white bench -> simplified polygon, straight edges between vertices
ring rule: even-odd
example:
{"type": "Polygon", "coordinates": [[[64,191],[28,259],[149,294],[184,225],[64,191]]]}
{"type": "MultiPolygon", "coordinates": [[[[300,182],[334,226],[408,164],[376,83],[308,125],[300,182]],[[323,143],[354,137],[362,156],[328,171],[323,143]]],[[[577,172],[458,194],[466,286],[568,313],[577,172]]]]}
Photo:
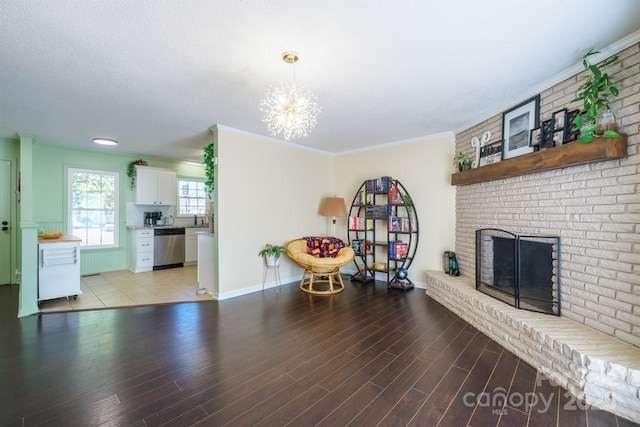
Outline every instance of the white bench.
{"type": "Polygon", "coordinates": [[[586,403],[636,422],[640,422],[640,349],[566,318],[517,309],[476,290],[474,280],[464,277],[452,277],[440,271],[426,271],[426,294],[466,321],[586,403]]]}

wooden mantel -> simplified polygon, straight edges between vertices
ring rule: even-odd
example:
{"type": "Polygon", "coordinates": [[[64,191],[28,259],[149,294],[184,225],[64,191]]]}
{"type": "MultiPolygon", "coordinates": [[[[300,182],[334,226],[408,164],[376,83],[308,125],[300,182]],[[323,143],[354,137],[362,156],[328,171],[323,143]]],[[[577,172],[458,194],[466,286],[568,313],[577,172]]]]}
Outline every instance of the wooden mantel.
{"type": "Polygon", "coordinates": [[[627,157],[627,134],[622,134],[620,138],[595,138],[592,142],[584,144],[573,142],[558,147],[547,149],[505,160],[492,164],[452,174],[451,179],[451,185],[465,185],[478,183],[502,178],[518,176],[532,173],[585,164],[595,162],[627,157]]]}

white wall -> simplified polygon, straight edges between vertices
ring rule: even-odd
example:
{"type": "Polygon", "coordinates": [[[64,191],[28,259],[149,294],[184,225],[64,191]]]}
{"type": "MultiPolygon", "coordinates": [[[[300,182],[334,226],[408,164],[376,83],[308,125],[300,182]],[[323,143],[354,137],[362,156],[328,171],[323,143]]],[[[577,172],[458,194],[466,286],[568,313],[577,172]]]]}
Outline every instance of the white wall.
{"type": "MultiPolygon", "coordinates": [[[[217,126],[217,155],[218,159],[216,188],[217,192],[217,227],[215,231],[219,250],[218,275],[219,298],[222,299],[262,289],[263,261],[257,254],[267,243],[283,245],[290,240],[309,235],[325,235],[327,231],[327,219],[319,215],[320,204],[324,197],[334,193],[335,167],[334,157],[330,154],[308,150],[294,143],[285,143],[225,127],[217,126]]],[[[299,281],[303,271],[285,256],[281,263],[280,272],[283,283],[299,281]]],[[[273,282],[273,273],[269,272],[268,281],[273,282]]]]}
{"type": "MultiPolygon", "coordinates": [[[[455,188],[450,185],[450,177],[455,146],[454,134],[444,134],[437,136],[392,144],[367,150],[340,155],[336,159],[336,193],[338,197],[344,197],[348,209],[358,189],[365,180],[385,176],[389,176],[400,181],[412,197],[418,215],[419,227],[419,239],[415,260],[409,268],[409,278],[415,283],[422,286],[425,282],[425,270],[441,270],[441,255],[444,250],[455,250],[455,188]]],[[[338,237],[346,239],[346,218],[340,218],[337,223],[338,237]]]]}
{"type": "MultiPolygon", "coordinates": [[[[425,283],[425,270],[441,269],[441,255],[444,250],[453,250],[455,239],[455,188],[450,185],[451,163],[455,146],[454,134],[449,134],[388,145],[374,149],[337,155],[308,149],[295,143],[278,141],[222,126],[217,126],[217,198],[216,237],[219,250],[217,280],[220,300],[262,289],[263,260],[256,254],[268,243],[283,245],[296,238],[311,235],[333,235],[332,219],[318,215],[322,202],[326,196],[344,197],[348,209],[356,192],[364,180],[384,176],[391,176],[402,183],[412,196],[420,224],[420,237],[416,258],[409,271],[409,276],[418,286],[425,283]]],[[[280,271],[283,283],[298,282],[302,275],[302,270],[285,256],[281,263],[280,271]]],[[[335,235],[347,241],[345,218],[338,218],[335,235]]],[[[270,272],[267,279],[268,285],[273,284],[274,274],[270,272]]],[[[354,268],[351,264],[344,269],[354,268]]]]}

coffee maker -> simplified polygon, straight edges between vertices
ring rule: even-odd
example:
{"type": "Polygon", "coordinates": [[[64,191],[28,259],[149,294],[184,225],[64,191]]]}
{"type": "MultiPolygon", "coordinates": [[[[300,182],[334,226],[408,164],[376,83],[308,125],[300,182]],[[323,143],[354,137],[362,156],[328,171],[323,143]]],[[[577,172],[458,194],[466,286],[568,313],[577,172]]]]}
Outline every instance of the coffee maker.
{"type": "Polygon", "coordinates": [[[160,211],[157,211],[153,212],[144,212],[145,217],[144,218],[144,225],[147,226],[152,226],[156,225],[160,222],[162,217],[162,213],[160,211]]]}

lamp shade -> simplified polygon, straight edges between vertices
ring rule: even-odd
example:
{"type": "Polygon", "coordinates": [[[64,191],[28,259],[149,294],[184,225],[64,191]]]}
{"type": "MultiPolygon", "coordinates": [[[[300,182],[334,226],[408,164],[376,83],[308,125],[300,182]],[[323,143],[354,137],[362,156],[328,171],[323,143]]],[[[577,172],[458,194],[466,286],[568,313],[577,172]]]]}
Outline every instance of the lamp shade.
{"type": "Polygon", "coordinates": [[[346,217],[347,213],[344,200],[343,198],[327,197],[324,201],[320,214],[327,217],[346,217]]]}

